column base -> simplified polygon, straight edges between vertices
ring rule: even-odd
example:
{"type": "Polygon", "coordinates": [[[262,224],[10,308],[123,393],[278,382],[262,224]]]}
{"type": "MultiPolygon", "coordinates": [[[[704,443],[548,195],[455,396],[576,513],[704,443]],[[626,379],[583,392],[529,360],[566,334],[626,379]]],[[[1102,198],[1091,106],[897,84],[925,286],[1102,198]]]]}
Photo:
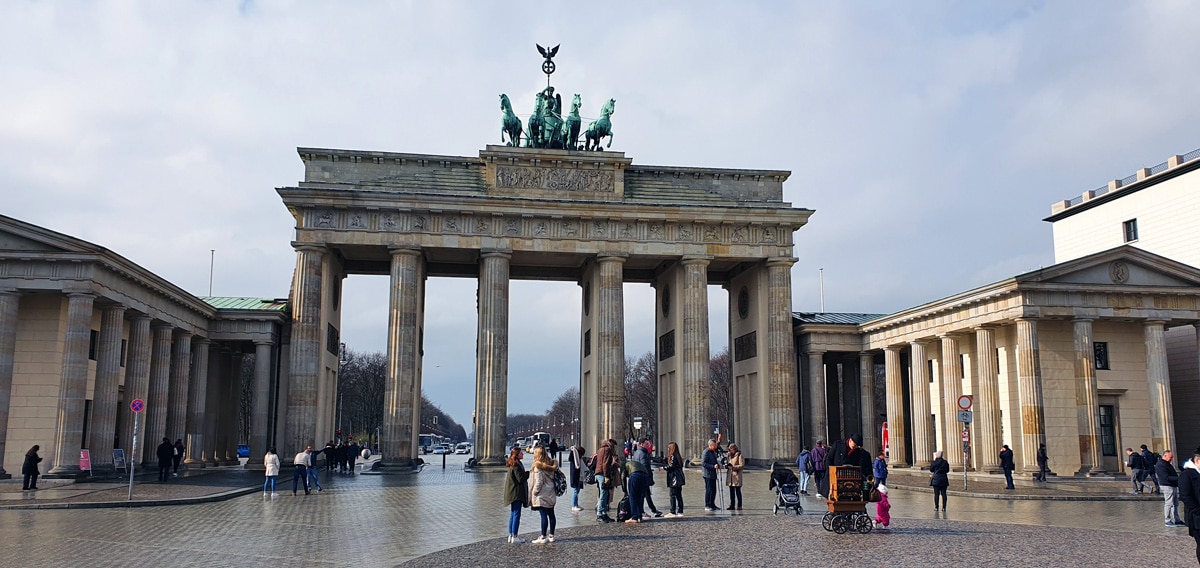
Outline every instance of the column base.
{"type": "Polygon", "coordinates": [[[73,480],[83,478],[88,476],[88,472],[80,469],[77,465],[73,466],[62,466],[53,468],[41,477],[48,479],[71,479],[73,480]]]}
{"type": "Polygon", "coordinates": [[[923,470],[928,470],[932,462],[930,461],[917,461],[913,466],[913,468],[923,470]]]}
{"type": "Polygon", "coordinates": [[[183,461],[183,465],[187,466],[190,469],[201,469],[206,467],[205,461],[201,460],[197,460],[188,458],[183,461]]]}
{"type": "Polygon", "coordinates": [[[0,468],[0,480],[4,480],[11,479],[12,475],[8,473],[2,468],[0,468]]]}
{"type": "Polygon", "coordinates": [[[1095,477],[1108,476],[1111,474],[1102,468],[1104,467],[1096,466],[1083,466],[1073,475],[1076,477],[1095,477]]]}
{"type": "Polygon", "coordinates": [[[374,463],[369,471],[363,471],[363,473],[387,475],[413,474],[418,472],[419,468],[414,460],[407,460],[387,461],[381,460],[374,463]]]}
{"type": "Polygon", "coordinates": [[[1002,468],[997,464],[988,464],[983,466],[981,471],[986,474],[1001,475],[1004,473],[1002,468]]]}

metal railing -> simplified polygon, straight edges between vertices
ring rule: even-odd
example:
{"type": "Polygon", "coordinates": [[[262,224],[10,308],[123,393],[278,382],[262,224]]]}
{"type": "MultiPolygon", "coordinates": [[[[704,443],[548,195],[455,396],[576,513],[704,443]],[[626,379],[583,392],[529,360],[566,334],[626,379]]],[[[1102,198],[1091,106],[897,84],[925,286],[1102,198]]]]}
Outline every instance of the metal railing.
{"type": "MultiPolygon", "coordinates": [[[[1153,176],[1168,170],[1168,162],[1163,162],[1149,168],[1147,177],[1153,176]]],[[[1197,149],[1180,156],[1180,165],[1195,159],[1200,158],[1200,149],[1197,149]]],[[[1123,187],[1139,181],[1136,173],[1118,180],[1118,187],[1123,187]]],[[[1090,191],[1092,198],[1099,197],[1109,192],[1109,186],[1106,184],[1090,191]]],[[[1080,195],[1067,200],[1067,208],[1075,206],[1084,202],[1084,196],[1080,195]]]]}

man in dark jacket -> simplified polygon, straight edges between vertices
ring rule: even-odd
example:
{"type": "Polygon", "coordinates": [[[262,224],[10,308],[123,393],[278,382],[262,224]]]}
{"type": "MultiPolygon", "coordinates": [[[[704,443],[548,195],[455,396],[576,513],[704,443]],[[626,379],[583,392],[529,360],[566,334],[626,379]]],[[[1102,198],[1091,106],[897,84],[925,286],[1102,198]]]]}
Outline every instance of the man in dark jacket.
{"type": "Polygon", "coordinates": [[[649,487],[654,485],[653,470],[651,460],[651,452],[652,444],[648,438],[644,438],[641,443],[634,452],[634,458],[644,465],[647,473],[648,486],[644,498],[654,517],[662,517],[663,513],[657,509],[651,497],[649,487]]]}
{"type": "Polygon", "coordinates": [[[353,475],[356,461],[361,451],[361,447],[352,438],[347,449],[347,456],[346,454],[347,461],[348,473],[353,475]]]}
{"type": "Polygon", "coordinates": [[[1012,475],[1015,465],[1012,451],[1008,445],[1004,444],[999,454],[1000,464],[1005,476],[1006,482],[1006,490],[1015,490],[1012,475]]]}
{"type": "Polygon", "coordinates": [[[1157,476],[1155,467],[1158,460],[1152,451],[1144,444],[1140,446],[1143,468],[1143,480],[1148,477],[1155,487],[1153,494],[1161,494],[1161,488],[1159,480],[1157,476]]]}
{"type": "Polygon", "coordinates": [[[1178,493],[1179,475],[1171,462],[1174,456],[1172,450],[1168,450],[1163,453],[1161,458],[1155,466],[1156,474],[1161,484],[1164,501],[1164,518],[1165,526],[1172,527],[1179,526],[1184,523],[1179,519],[1178,508],[1179,497],[1178,493]]]}
{"type": "Polygon", "coordinates": [[[719,467],[717,452],[717,440],[710,439],[707,446],[702,455],[701,465],[702,469],[702,475],[705,485],[705,511],[711,512],[716,510],[716,473],[719,467]]]}
{"type": "Polygon", "coordinates": [[[163,482],[167,481],[171,473],[171,465],[175,450],[175,446],[170,442],[169,438],[164,437],[161,444],[157,447],[156,454],[159,469],[158,480],[163,482]]]}
{"type": "Polygon", "coordinates": [[[854,434],[845,441],[837,442],[832,453],[832,466],[853,466],[858,468],[864,481],[869,479],[873,474],[870,454],[861,447],[862,434],[854,434]]]}
{"type": "Polygon", "coordinates": [[[1183,465],[1179,479],[1179,495],[1185,506],[1185,513],[1187,517],[1186,524],[1189,530],[1189,535],[1193,537],[1196,542],[1196,557],[1200,563],[1200,469],[1200,448],[1197,448],[1191,460],[1183,465]]]}
{"type": "Polygon", "coordinates": [[[1136,494],[1140,493],[1145,489],[1143,484],[1144,478],[1142,458],[1140,453],[1134,452],[1132,448],[1126,448],[1127,459],[1125,464],[1130,473],[1132,488],[1131,494],[1136,494]]]}

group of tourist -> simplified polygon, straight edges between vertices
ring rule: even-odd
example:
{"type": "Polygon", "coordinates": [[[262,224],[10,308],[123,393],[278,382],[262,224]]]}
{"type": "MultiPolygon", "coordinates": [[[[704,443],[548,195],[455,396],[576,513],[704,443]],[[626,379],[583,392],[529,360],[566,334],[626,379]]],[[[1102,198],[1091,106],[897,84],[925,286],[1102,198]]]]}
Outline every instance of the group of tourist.
{"type": "MultiPolygon", "coordinates": [[[[326,470],[340,473],[354,475],[356,460],[363,455],[363,448],[352,437],[347,440],[328,441],[322,451],[316,452],[325,454],[326,470]]],[[[312,459],[316,460],[316,453],[312,459]]]]}

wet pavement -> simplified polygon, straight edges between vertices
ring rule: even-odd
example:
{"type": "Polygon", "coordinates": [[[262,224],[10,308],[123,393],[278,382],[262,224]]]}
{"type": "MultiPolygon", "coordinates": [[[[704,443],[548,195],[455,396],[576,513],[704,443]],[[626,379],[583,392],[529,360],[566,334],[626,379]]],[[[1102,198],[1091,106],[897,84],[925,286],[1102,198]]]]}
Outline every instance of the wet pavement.
{"type": "MultiPolygon", "coordinates": [[[[0,566],[61,565],[125,566],[140,562],[180,566],[257,566],[261,565],[392,566],[409,561],[419,566],[534,564],[578,565],[606,557],[605,565],[697,565],[735,555],[741,565],[764,565],[808,555],[816,562],[835,565],[854,560],[878,560],[881,565],[905,566],[944,562],[1006,560],[1023,565],[1123,566],[1127,550],[1153,551],[1163,566],[1194,565],[1194,542],[1182,528],[1163,527],[1161,500],[1115,500],[1119,490],[1097,485],[1115,498],[1096,501],[1013,500],[950,495],[948,513],[933,513],[931,494],[893,484],[891,533],[835,535],[820,527],[825,504],[814,497],[805,498],[803,515],[771,515],[775,495],[767,490],[768,472],[746,472],[744,511],[704,513],[701,507],[703,486],[698,471],[689,470],[684,495],[687,512],[683,519],[657,519],[640,525],[596,524],[594,486],[580,493],[585,512],[570,512],[570,491],[557,504],[558,541],[552,545],[506,544],[508,508],[501,500],[504,472],[467,473],[461,468],[466,456],[450,456],[445,471],[435,462],[416,475],[321,475],[324,491],[291,497],[291,475],[280,476],[279,496],[261,494],[262,473],[223,467],[163,484],[139,482],[133,491],[161,504],[177,497],[193,500],[191,504],[134,508],[34,510],[0,509],[0,541],[21,553],[0,555],[0,566]],[[234,491],[250,493],[198,504],[194,500],[234,491]]],[[[78,502],[101,503],[110,495],[124,500],[123,486],[88,483],[48,490],[26,498],[19,490],[19,480],[0,482],[0,506],[78,502]]],[[[539,523],[536,512],[524,510],[521,535],[536,538],[539,523]]],[[[668,504],[661,472],[653,495],[661,510],[668,504]]]]}

